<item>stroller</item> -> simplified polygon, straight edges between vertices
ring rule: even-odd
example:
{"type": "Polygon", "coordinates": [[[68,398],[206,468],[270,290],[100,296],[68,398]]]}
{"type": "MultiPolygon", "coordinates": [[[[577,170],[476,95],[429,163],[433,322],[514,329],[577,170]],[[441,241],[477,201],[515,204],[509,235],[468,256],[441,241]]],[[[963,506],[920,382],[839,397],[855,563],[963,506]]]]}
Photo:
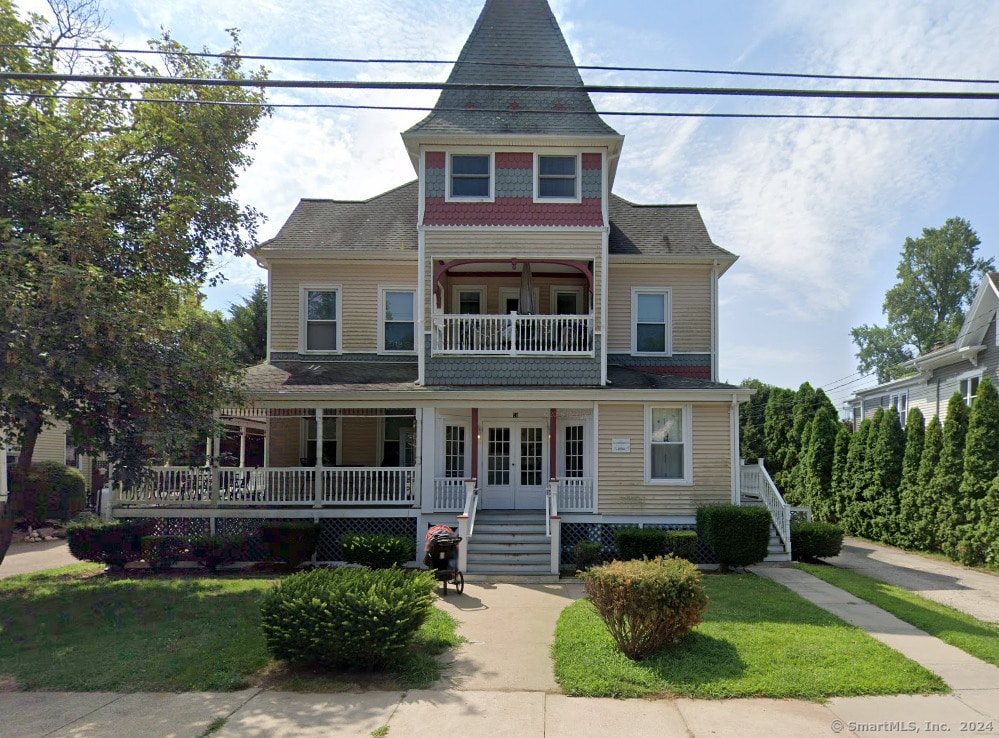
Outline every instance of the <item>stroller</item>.
{"type": "Polygon", "coordinates": [[[434,570],[435,578],[443,584],[443,596],[447,596],[447,586],[449,582],[453,584],[458,594],[463,594],[464,580],[463,574],[458,570],[458,547],[462,539],[456,535],[452,529],[443,525],[431,527],[426,536],[426,554],[423,562],[425,566],[434,570]]]}

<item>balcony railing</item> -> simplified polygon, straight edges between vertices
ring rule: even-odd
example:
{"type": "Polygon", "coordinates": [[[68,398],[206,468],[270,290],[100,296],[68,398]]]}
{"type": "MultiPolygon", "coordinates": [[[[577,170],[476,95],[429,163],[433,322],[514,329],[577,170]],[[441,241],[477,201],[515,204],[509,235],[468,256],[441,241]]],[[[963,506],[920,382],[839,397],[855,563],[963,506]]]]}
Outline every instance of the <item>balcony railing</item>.
{"type": "Polygon", "coordinates": [[[415,469],[411,467],[346,467],[317,469],[313,467],[269,468],[199,468],[153,467],[144,482],[119,491],[114,504],[128,506],[260,507],[283,506],[414,505],[415,469]],[[317,475],[322,473],[321,483],[317,485],[317,475]]]}
{"type": "Polygon", "coordinates": [[[439,315],[434,317],[432,353],[436,355],[449,354],[537,355],[594,356],[594,343],[593,336],[594,320],[592,315],[520,315],[512,313],[508,315],[439,315]]]}
{"type": "Polygon", "coordinates": [[[588,477],[564,477],[558,479],[558,510],[562,512],[596,512],[593,479],[588,477]]]}

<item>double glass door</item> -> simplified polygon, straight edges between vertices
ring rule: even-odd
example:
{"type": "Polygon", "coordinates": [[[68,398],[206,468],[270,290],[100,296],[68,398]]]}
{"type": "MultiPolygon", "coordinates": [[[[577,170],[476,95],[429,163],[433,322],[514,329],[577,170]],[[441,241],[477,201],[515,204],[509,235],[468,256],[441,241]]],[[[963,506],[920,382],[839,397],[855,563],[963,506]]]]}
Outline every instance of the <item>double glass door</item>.
{"type": "Polygon", "coordinates": [[[488,424],[484,426],[482,462],[484,467],[480,473],[480,490],[482,507],[488,509],[543,509],[545,505],[545,484],[547,479],[548,461],[545,425],[539,423],[516,423],[488,424]]]}

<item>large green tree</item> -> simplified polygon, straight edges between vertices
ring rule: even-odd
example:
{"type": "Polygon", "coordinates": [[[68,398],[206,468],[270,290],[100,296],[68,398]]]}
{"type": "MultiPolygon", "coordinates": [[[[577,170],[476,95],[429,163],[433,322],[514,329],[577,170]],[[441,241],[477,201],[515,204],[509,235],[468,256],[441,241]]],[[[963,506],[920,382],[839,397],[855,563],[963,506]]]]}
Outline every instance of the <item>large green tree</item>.
{"type": "Polygon", "coordinates": [[[961,521],[960,486],[963,478],[964,452],[970,413],[964,399],[960,393],[954,393],[948,402],[947,415],[943,425],[943,432],[941,450],[939,458],[930,487],[930,491],[936,503],[936,526],[934,546],[948,553],[953,552],[956,530],[961,521]]]}
{"type": "Polygon", "coordinates": [[[897,283],[886,293],[882,308],[887,318],[887,326],[862,325],[852,329],[851,334],[857,347],[858,369],[865,373],[876,372],[879,382],[886,382],[905,374],[903,362],[932,349],[936,344],[949,342],[955,339],[982,274],[993,267],[993,258],[981,259],[976,256],[980,240],[968,221],[955,217],[949,219],[939,228],[924,228],[920,238],[906,238],[897,269],[897,283]]]}
{"type": "Polygon", "coordinates": [[[918,485],[918,478],[926,434],[924,416],[918,408],[913,408],[908,412],[905,428],[905,450],[902,463],[902,477],[898,492],[899,504],[898,526],[895,539],[891,542],[898,546],[909,547],[913,545],[915,522],[919,513],[917,500],[919,492],[918,485]]]}
{"type": "MultiPolygon", "coordinates": [[[[30,463],[39,431],[54,418],[68,422],[74,439],[87,451],[108,453],[120,477],[135,476],[152,455],[164,452],[154,441],[205,431],[233,378],[218,320],[204,314],[193,296],[219,254],[241,254],[254,242],[258,213],[233,199],[239,173],[250,162],[251,137],[266,109],[260,88],[153,83],[137,86],[111,81],[72,84],[50,79],[0,79],[0,389],[0,428],[20,449],[18,468],[22,476],[30,463]]],[[[76,71],[106,76],[133,75],[231,80],[259,79],[263,73],[243,71],[234,32],[232,48],[219,58],[192,55],[167,34],[152,43],[164,70],[119,55],[108,41],[95,37],[91,2],[53,4],[54,24],[39,16],[19,17],[10,0],[0,0],[0,70],[36,74],[76,71]],[[79,44],[104,46],[104,53],[83,56],[72,49],[79,44]]],[[[0,535],[0,561],[9,541],[0,535]]]]}
{"type": "Polygon", "coordinates": [[[236,361],[245,366],[257,364],[264,360],[267,350],[267,327],[268,297],[266,284],[258,281],[250,297],[244,299],[242,304],[232,304],[229,308],[230,316],[226,322],[236,361]]]}

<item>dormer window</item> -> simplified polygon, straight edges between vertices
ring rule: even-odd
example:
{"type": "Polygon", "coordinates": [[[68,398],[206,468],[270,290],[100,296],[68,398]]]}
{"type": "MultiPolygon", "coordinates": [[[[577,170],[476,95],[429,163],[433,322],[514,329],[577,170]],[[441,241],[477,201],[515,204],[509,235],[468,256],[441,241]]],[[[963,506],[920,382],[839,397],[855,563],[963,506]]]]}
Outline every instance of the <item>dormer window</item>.
{"type": "Polygon", "coordinates": [[[535,200],[540,201],[571,202],[579,202],[580,198],[579,189],[579,178],[580,163],[578,155],[550,155],[538,154],[536,157],[535,200]]]}
{"type": "Polygon", "coordinates": [[[493,163],[491,154],[451,154],[449,158],[448,200],[464,200],[487,201],[492,200],[492,175],[493,163]]]}

